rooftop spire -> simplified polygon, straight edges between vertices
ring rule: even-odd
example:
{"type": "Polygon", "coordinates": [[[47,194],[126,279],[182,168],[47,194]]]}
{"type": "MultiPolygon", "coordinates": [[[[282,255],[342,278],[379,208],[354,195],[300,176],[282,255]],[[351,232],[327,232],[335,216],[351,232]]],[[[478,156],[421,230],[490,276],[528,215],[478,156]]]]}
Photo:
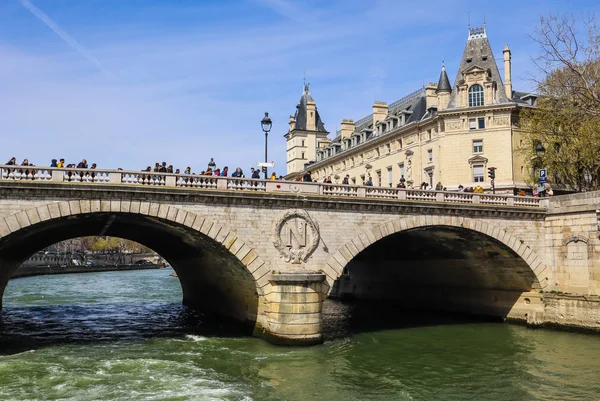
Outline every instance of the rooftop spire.
{"type": "Polygon", "coordinates": [[[442,64],[442,68],[439,79],[436,92],[445,91],[451,92],[452,88],[445,68],[444,61],[442,64]]]}

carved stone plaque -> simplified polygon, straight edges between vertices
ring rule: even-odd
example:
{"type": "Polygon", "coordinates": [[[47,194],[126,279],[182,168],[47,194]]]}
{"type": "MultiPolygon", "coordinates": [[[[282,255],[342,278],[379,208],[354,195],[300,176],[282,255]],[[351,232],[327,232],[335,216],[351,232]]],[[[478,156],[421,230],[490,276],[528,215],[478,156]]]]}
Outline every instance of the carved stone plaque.
{"type": "Polygon", "coordinates": [[[273,239],[273,244],[287,263],[300,264],[307,261],[310,256],[316,249],[320,240],[320,236],[316,222],[313,221],[305,210],[299,209],[293,209],[285,212],[274,224],[273,239]]]}

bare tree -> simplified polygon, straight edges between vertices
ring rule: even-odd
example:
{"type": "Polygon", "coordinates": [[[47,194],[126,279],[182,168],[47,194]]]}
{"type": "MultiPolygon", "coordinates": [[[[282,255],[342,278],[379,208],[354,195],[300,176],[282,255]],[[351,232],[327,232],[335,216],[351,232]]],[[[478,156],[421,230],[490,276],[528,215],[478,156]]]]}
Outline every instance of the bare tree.
{"type": "Polygon", "coordinates": [[[521,124],[523,131],[523,145],[520,150],[531,161],[532,171],[543,166],[548,168],[550,180],[566,188],[579,191],[598,188],[600,172],[600,104],[600,39],[595,14],[588,14],[579,21],[572,16],[556,15],[541,18],[540,25],[531,38],[540,45],[541,54],[533,60],[541,74],[540,78],[534,79],[540,97],[536,108],[524,110],[521,116],[521,124]],[[535,148],[541,142],[547,150],[543,161],[535,157],[535,148]],[[579,34],[582,27],[585,33],[579,34]]]}
{"type": "Polygon", "coordinates": [[[552,14],[547,17],[541,16],[540,25],[531,38],[540,45],[541,54],[533,60],[535,65],[542,74],[542,78],[534,79],[540,95],[554,97],[569,96],[573,98],[584,111],[600,117],[600,37],[595,12],[584,16],[579,24],[574,16],[552,14]],[[580,34],[579,29],[584,29],[585,34],[580,34]],[[559,70],[563,74],[555,74],[559,70]],[[552,81],[547,79],[552,76],[552,81]]]}

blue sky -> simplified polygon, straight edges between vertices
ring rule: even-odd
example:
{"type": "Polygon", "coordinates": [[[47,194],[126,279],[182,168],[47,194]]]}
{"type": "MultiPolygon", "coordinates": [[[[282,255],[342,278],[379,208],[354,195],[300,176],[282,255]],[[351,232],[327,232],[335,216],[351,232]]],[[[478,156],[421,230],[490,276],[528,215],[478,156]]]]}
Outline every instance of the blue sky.
{"type": "Polygon", "coordinates": [[[502,47],[508,43],[513,53],[513,86],[518,90],[532,90],[528,75],[536,73],[530,59],[539,52],[528,36],[538,24],[540,15],[555,12],[581,13],[598,8],[597,0],[559,1],[491,1],[307,0],[0,0],[0,163],[14,156],[42,166],[61,156],[75,163],[83,157],[103,168],[141,169],[163,159],[181,170],[188,165],[199,173],[213,156],[219,166],[242,167],[246,172],[264,157],[264,137],[259,124],[266,110],[275,122],[269,137],[269,159],[275,161],[277,174],[285,172],[285,141],[283,137],[301,94],[304,70],[326,128],[334,134],[342,118],[359,119],[369,114],[374,100],[392,102],[438,78],[443,59],[452,81],[465,44],[469,10],[472,26],[482,26],[485,15],[488,33],[497,62],[502,59],[502,47]]]}

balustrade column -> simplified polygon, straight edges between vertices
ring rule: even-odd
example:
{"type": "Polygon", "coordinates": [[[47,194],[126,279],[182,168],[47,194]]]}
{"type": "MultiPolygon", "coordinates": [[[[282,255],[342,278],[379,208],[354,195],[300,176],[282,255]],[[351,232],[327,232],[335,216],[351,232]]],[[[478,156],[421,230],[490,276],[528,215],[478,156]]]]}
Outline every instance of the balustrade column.
{"type": "Polygon", "coordinates": [[[165,179],[165,186],[170,187],[175,187],[176,185],[176,177],[172,175],[171,175],[164,177],[165,179]]]}
{"type": "Polygon", "coordinates": [[[111,172],[110,174],[110,178],[109,182],[112,184],[121,184],[122,182],[122,176],[121,172],[111,172]]]}
{"type": "Polygon", "coordinates": [[[217,177],[215,178],[216,182],[216,188],[222,190],[227,190],[227,184],[228,182],[226,178],[221,178],[217,177]]]}
{"type": "Polygon", "coordinates": [[[51,181],[62,182],[64,181],[64,176],[65,172],[62,170],[52,170],[51,177],[51,181]]]}

